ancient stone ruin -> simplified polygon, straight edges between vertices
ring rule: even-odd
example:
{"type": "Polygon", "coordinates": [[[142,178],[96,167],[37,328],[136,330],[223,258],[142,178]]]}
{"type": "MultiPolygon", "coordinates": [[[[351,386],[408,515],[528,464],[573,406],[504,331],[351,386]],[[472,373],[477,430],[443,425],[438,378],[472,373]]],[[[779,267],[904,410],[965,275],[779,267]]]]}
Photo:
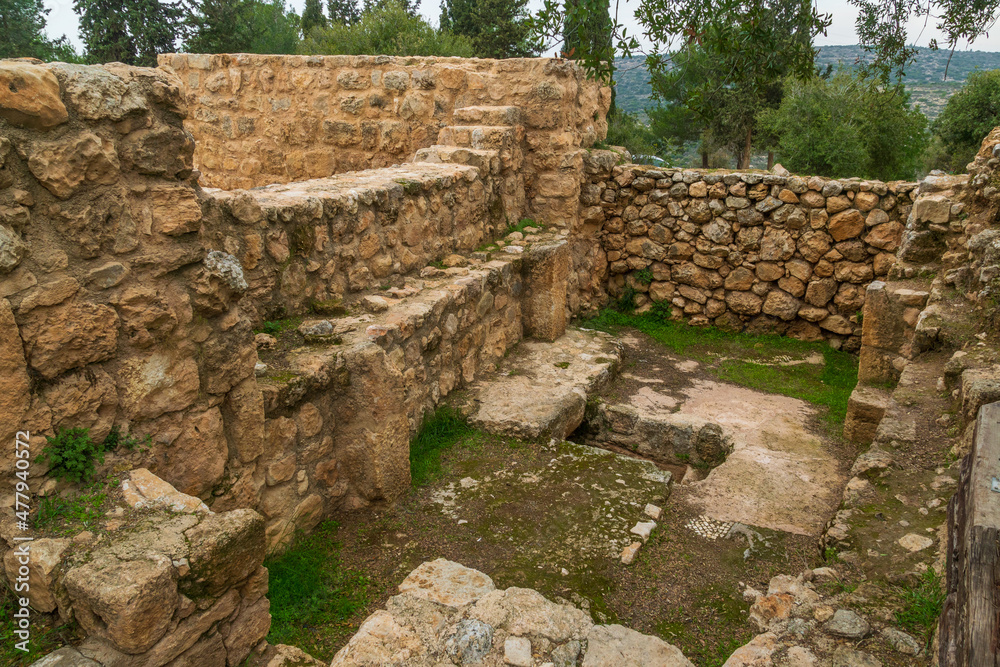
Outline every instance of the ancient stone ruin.
{"type": "MultiPolygon", "coordinates": [[[[880,553],[900,575],[938,567],[948,593],[933,648],[818,587],[839,577],[833,568],[787,569],[763,591],[745,588],[753,637],[725,665],[882,665],[856,643],[881,641],[904,664],[963,665],[995,649],[998,498],[989,488],[999,454],[996,334],[1000,263],[999,130],[987,137],[967,176],[931,175],[919,183],[836,180],[790,174],[666,169],[630,164],[623,150],[595,148],[604,137],[611,95],[569,60],[166,54],[156,69],[0,60],[0,406],[3,575],[12,586],[24,561],[17,514],[18,432],[28,433],[30,503],[79,493],[81,480],[56,479],[42,453],[49,436],[84,428],[92,441],[149,435],[143,446],[118,447],[97,463],[97,474],[121,476],[120,507],[78,535],[38,535],[30,544],[30,607],[76,626],[82,640],[40,660],[37,665],[191,666],[323,664],[292,646],[270,646],[267,555],[279,553],[326,518],[391,506],[410,493],[410,441],[437,406],[452,400],[479,429],[552,448],[552,470],[610,469],[629,492],[600,497],[636,508],[594,523],[602,541],[574,541],[618,568],[630,565],[658,525],[678,470],[685,474],[685,500],[702,513],[689,528],[709,540],[742,534],[752,549],[762,528],[807,537],[865,573],[880,553]],[[843,430],[851,460],[829,449],[802,401],[736,389],[698,376],[665,393],[639,370],[623,369],[630,343],[570,322],[625,297],[640,311],[670,306],[672,318],[735,332],[772,333],[859,355],[859,376],[843,430]],[[958,442],[947,465],[913,464],[905,455],[911,443],[941,431],[958,442]],[[868,508],[898,497],[891,529],[873,529],[868,508]]],[[[332,665],[692,665],[673,644],[520,587],[497,588],[489,574],[440,558],[416,568],[336,655],[332,665]]],[[[438,498],[445,510],[494,477],[453,484],[438,498]]]]}

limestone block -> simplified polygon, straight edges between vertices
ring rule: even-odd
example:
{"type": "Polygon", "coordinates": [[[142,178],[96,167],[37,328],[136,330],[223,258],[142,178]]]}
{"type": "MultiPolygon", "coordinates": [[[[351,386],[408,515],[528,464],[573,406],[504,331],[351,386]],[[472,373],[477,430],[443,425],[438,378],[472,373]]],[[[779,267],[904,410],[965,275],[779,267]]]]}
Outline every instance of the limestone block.
{"type": "Polygon", "coordinates": [[[43,612],[54,612],[57,607],[57,580],[61,571],[62,557],[71,544],[70,539],[60,539],[40,538],[29,543],[22,543],[15,548],[7,551],[3,560],[7,581],[12,582],[18,579],[19,571],[26,565],[28,569],[28,591],[27,595],[33,609],[43,612]]]}
{"type": "Polygon", "coordinates": [[[21,335],[30,365],[42,375],[51,379],[68,370],[113,357],[117,349],[119,317],[112,308],[99,304],[72,302],[54,307],[37,309],[27,315],[21,327],[21,335]]]}
{"type": "Polygon", "coordinates": [[[491,578],[480,572],[442,558],[422,564],[410,573],[399,586],[399,593],[432,601],[449,607],[460,608],[496,589],[491,578]]]}
{"type": "Polygon", "coordinates": [[[185,418],[180,434],[162,450],[149,466],[153,472],[185,494],[208,499],[213,487],[221,480],[228,457],[228,449],[220,410],[216,407],[199,414],[190,415],[185,418]]]}
{"type": "Polygon", "coordinates": [[[694,667],[678,648],[656,637],[644,635],[620,625],[594,625],[587,636],[587,649],[581,667],[603,667],[607,665],[615,665],[621,667],[639,667],[651,665],[666,667],[694,667]]]}
{"type": "Polygon", "coordinates": [[[104,638],[120,651],[133,654],[147,651],[166,633],[178,601],[175,573],[169,558],[161,554],[150,554],[149,557],[131,561],[120,561],[107,555],[71,569],[65,574],[64,583],[72,602],[76,618],[88,635],[104,638]]]}
{"type": "Polygon", "coordinates": [[[33,129],[46,130],[68,121],[68,112],[61,99],[59,83],[54,74],[46,67],[26,62],[5,61],[0,63],[0,117],[14,125],[33,129]]]}
{"type": "Polygon", "coordinates": [[[270,629],[271,617],[269,612],[270,602],[267,598],[261,598],[256,602],[244,608],[232,622],[232,629],[224,641],[226,650],[228,667],[236,667],[242,664],[253,648],[266,637],[270,629]]]}
{"type": "Polygon", "coordinates": [[[196,526],[184,532],[190,544],[190,556],[191,575],[182,582],[183,592],[188,595],[218,595],[253,574],[263,563],[266,548],[264,536],[264,519],[256,512],[249,509],[238,509],[221,514],[213,514],[206,517],[196,526]]]}
{"type": "Polygon", "coordinates": [[[120,167],[119,160],[113,143],[92,133],[83,133],[57,142],[38,142],[32,145],[28,160],[28,168],[43,186],[58,198],[65,199],[72,195],[84,182],[102,185],[112,185],[118,181],[120,167]]]}
{"type": "Polygon", "coordinates": [[[129,479],[122,481],[121,486],[125,502],[134,508],[164,506],[175,512],[210,513],[209,509],[200,499],[179,492],[172,486],[143,467],[130,472],[129,479]]]}
{"type": "Polygon", "coordinates": [[[522,299],[522,319],[525,335],[549,341],[555,340],[565,332],[567,321],[566,295],[571,261],[569,244],[564,240],[556,243],[530,246],[524,257],[522,268],[525,289],[522,299]]]}

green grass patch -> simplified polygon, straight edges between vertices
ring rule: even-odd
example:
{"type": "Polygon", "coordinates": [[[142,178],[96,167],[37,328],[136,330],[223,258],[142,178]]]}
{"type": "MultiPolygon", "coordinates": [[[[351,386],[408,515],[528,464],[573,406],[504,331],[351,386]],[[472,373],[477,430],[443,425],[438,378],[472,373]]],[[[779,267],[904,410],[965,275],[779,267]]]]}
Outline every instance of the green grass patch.
{"type": "Polygon", "coordinates": [[[340,545],[335,539],[339,525],[333,521],[326,521],[307,537],[300,536],[284,554],[264,562],[269,571],[269,596],[272,621],[268,641],[272,644],[290,644],[301,648],[324,662],[332,659],[334,652],[331,647],[356,631],[358,624],[351,622],[352,617],[369,604],[374,586],[368,577],[362,573],[341,568],[339,556],[340,545]]]}
{"type": "Polygon", "coordinates": [[[90,486],[75,498],[71,499],[54,496],[41,499],[34,522],[34,528],[41,532],[63,536],[72,536],[84,530],[94,531],[98,529],[106,513],[105,503],[111,490],[117,487],[120,482],[115,478],[110,478],[90,486]]]}
{"type": "Polygon", "coordinates": [[[450,407],[442,406],[425,418],[420,430],[410,445],[410,463],[412,486],[416,488],[426,485],[441,473],[441,454],[474,431],[459,413],[450,407]]]}
{"type": "Polygon", "coordinates": [[[946,597],[941,585],[941,577],[930,568],[923,573],[919,583],[916,587],[904,590],[901,595],[903,608],[895,614],[896,621],[901,627],[922,638],[926,646],[930,645],[946,597]]]}
{"type": "Polygon", "coordinates": [[[4,586],[0,586],[0,664],[10,667],[20,667],[30,665],[49,653],[70,642],[69,635],[69,625],[52,626],[47,623],[54,617],[46,617],[34,611],[31,618],[30,639],[27,646],[28,652],[19,650],[14,645],[22,640],[14,633],[18,628],[13,615],[15,611],[16,594],[4,586]]]}
{"type": "Polygon", "coordinates": [[[669,311],[662,309],[637,315],[606,308],[593,318],[582,322],[583,326],[615,334],[625,327],[632,327],[646,334],[675,353],[705,362],[707,371],[721,380],[754,389],[798,398],[828,409],[825,418],[834,425],[843,424],[850,394],[857,383],[857,360],[853,355],[830,348],[826,343],[802,341],[777,335],[759,335],[736,333],[713,327],[694,327],[682,322],[669,320],[669,311]],[[824,364],[805,363],[785,366],[759,362],[780,357],[803,357],[817,352],[823,355],[824,364]]]}
{"type": "MultiPolygon", "coordinates": [[[[277,320],[265,321],[260,329],[255,330],[254,333],[265,333],[274,336],[280,335],[283,331],[294,329],[302,322],[302,318],[295,317],[277,320]]],[[[320,302],[314,302],[313,307],[314,305],[320,302]]]]}
{"type": "Polygon", "coordinates": [[[525,228],[532,227],[539,230],[539,231],[544,230],[545,226],[529,218],[522,218],[519,222],[511,224],[504,233],[505,236],[515,232],[524,232],[525,228]]]}

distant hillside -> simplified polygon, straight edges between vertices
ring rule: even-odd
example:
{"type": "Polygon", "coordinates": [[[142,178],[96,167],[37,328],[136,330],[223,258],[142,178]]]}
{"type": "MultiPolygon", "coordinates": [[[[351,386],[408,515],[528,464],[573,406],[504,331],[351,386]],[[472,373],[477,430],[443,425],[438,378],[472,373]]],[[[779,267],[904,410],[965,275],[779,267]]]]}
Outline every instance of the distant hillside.
{"type": "MultiPolygon", "coordinates": [[[[948,66],[949,52],[944,50],[933,51],[922,47],[915,62],[908,68],[905,82],[914,103],[932,119],[937,117],[943,108],[949,96],[963,84],[969,73],[977,69],[1000,69],[1000,52],[970,51],[955,52],[948,66]],[[946,64],[948,68],[948,80],[943,80],[946,64]]],[[[642,58],[618,60],[616,103],[625,111],[638,112],[651,105],[649,80],[642,58]]],[[[853,67],[858,60],[866,55],[859,46],[822,46],[816,60],[816,66],[824,69],[827,65],[853,67]]]]}

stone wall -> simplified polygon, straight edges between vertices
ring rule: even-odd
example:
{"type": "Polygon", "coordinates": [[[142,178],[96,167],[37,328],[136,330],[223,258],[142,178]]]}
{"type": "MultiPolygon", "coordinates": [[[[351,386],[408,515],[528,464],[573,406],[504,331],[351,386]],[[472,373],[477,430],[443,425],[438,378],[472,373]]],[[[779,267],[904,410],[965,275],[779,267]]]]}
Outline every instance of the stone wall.
{"type": "Polygon", "coordinates": [[[210,191],[202,236],[206,241],[238,258],[249,286],[244,307],[259,321],[306,313],[318,302],[338,302],[355,293],[403,284],[403,277],[455,253],[469,254],[507,226],[499,202],[498,184],[488,170],[467,165],[418,163],[244,191],[210,191]]]}
{"type": "Polygon", "coordinates": [[[848,349],[858,349],[861,311],[868,282],[887,274],[894,262],[917,184],[912,183],[806,178],[768,173],[659,169],[634,165],[616,165],[616,158],[602,151],[590,152],[586,169],[589,181],[581,194],[581,224],[599,226],[598,237],[608,260],[608,292],[619,296],[627,286],[638,292],[637,305],[665,302],[695,325],[711,323],[731,329],[779,333],[810,340],[828,339],[848,349]]]}
{"type": "Polygon", "coordinates": [[[114,517],[73,538],[41,537],[7,552],[2,562],[8,582],[14,582],[22,565],[28,562],[31,575],[28,597],[35,613],[53,612],[64,622],[75,621],[84,640],[76,648],[66,647],[55,653],[64,660],[55,664],[90,665],[197,665],[201,667],[223,667],[241,664],[269,633],[268,570],[262,566],[265,553],[264,522],[258,513],[246,509],[214,514],[196,498],[180,493],[148,471],[139,468],[108,493],[115,507],[114,517]]]}
{"type": "MultiPolygon", "coordinates": [[[[139,436],[149,433],[155,444],[143,463],[186,493],[209,499],[229,465],[245,465],[254,460],[242,434],[263,423],[262,405],[236,399],[253,379],[256,357],[249,318],[239,309],[239,297],[247,289],[236,261],[198,235],[203,222],[202,195],[193,179],[193,142],[182,126],[186,107],[176,78],[160,70],[110,65],[97,67],[5,61],[0,62],[3,93],[0,97],[0,226],[0,317],[3,321],[0,355],[4,381],[0,426],[4,440],[11,443],[15,430],[30,430],[33,455],[41,454],[46,436],[71,427],[89,428],[91,437],[100,442],[114,426],[139,436]]],[[[47,494],[57,486],[40,459],[34,460],[32,489],[47,494]]],[[[0,484],[9,485],[14,462],[12,447],[0,454],[0,484]]]]}
{"type": "MultiPolygon", "coordinates": [[[[583,70],[570,61],[544,58],[503,60],[372,56],[297,56],[161,54],[160,65],[178,75],[192,113],[185,125],[197,141],[195,160],[203,185],[227,188],[244,188],[306,179],[406,162],[421,148],[454,142],[452,125],[477,126],[511,125],[520,129],[514,135],[525,147],[525,187],[530,205],[529,214],[554,223],[575,218],[582,148],[604,137],[611,91],[586,78],[583,70]],[[455,109],[486,106],[520,108],[520,117],[511,121],[468,116],[456,123],[455,109]]],[[[476,142],[475,135],[456,140],[476,142]]]]}

